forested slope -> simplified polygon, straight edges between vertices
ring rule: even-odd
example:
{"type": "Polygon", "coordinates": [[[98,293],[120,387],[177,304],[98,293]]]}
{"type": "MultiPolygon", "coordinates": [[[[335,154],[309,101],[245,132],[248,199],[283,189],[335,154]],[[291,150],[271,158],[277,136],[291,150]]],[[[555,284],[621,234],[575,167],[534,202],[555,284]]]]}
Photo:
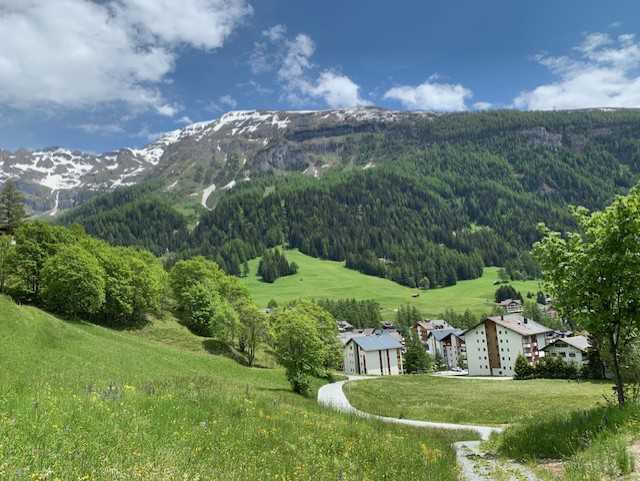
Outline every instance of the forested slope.
{"type": "MultiPolygon", "coordinates": [[[[636,183],[640,169],[640,112],[623,110],[531,113],[509,111],[442,115],[380,125],[364,130],[332,129],[287,132],[276,147],[283,157],[294,141],[297,148],[333,142],[336,161],[316,178],[296,171],[268,171],[240,184],[220,197],[216,207],[203,215],[194,233],[183,242],[179,228],[177,238],[163,241],[165,249],[194,253],[202,253],[217,260],[228,271],[239,275],[241,264],[271,246],[286,244],[314,257],[347,261],[347,266],[375,275],[387,277],[405,285],[430,287],[454,284],[458,280],[478,277],[484,265],[504,265],[517,277],[536,275],[536,269],[526,251],[537,238],[536,224],[543,221],[558,230],[571,226],[572,221],[566,210],[568,203],[597,209],[636,183]]],[[[107,233],[95,228],[96,216],[81,219],[91,233],[127,244],[126,229],[120,224],[106,227],[107,233]]],[[[124,225],[132,221],[124,214],[124,225]]]]}

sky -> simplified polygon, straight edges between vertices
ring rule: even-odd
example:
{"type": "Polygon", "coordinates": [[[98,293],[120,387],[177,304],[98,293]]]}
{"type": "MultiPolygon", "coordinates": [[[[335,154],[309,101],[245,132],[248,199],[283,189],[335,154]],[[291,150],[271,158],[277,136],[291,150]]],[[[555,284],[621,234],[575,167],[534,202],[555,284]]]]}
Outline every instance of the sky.
{"type": "Polygon", "coordinates": [[[640,5],[636,0],[537,0],[533,2],[506,0],[231,0],[0,0],[0,149],[64,146],[94,152],[147,144],[162,133],[194,122],[215,119],[229,110],[270,109],[302,110],[375,106],[398,110],[459,111],[502,109],[542,110],[611,107],[640,107],[640,5]]]}

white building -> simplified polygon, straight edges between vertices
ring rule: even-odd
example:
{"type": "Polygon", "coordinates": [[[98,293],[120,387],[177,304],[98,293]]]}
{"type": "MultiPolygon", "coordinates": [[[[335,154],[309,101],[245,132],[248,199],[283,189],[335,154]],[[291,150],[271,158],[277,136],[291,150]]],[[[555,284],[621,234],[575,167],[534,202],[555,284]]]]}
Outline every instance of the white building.
{"type": "Polygon", "coordinates": [[[521,300],[517,299],[507,299],[498,303],[497,302],[498,307],[502,308],[509,314],[515,313],[519,313],[523,311],[523,305],[521,300]]]}
{"type": "Polygon", "coordinates": [[[500,316],[488,317],[479,324],[463,333],[466,345],[467,365],[469,376],[502,376],[509,377],[514,375],[515,363],[518,355],[523,355],[533,366],[544,353],[542,349],[550,342],[554,334],[552,330],[524,317],[520,313],[500,316]]]}
{"type": "Polygon", "coordinates": [[[344,346],[344,373],[350,375],[397,375],[403,373],[402,356],[402,344],[395,338],[389,335],[381,334],[383,335],[361,336],[357,336],[350,339],[344,346]]]}
{"type": "Polygon", "coordinates": [[[546,355],[559,357],[568,362],[576,363],[580,366],[582,366],[588,362],[587,356],[587,352],[590,346],[589,340],[584,336],[574,336],[555,340],[543,348],[546,355]]]}
{"type": "Polygon", "coordinates": [[[465,341],[463,335],[463,331],[455,328],[449,328],[447,329],[438,329],[430,331],[426,339],[425,348],[427,352],[434,357],[440,356],[448,368],[452,369],[465,366],[460,363],[466,356],[466,352],[465,341]]]}

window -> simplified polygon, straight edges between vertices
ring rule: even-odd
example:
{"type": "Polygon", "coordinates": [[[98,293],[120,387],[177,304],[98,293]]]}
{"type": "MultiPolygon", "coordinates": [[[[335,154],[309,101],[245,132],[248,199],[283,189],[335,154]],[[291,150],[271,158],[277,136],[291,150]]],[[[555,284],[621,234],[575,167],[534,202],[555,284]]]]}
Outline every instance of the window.
{"type": "Polygon", "coordinates": [[[573,352],[571,352],[570,354],[569,352],[569,357],[575,358],[576,356],[577,355],[573,352]]]}
{"type": "Polygon", "coordinates": [[[564,352],[560,352],[560,356],[562,357],[566,357],[566,353],[564,352]]]}

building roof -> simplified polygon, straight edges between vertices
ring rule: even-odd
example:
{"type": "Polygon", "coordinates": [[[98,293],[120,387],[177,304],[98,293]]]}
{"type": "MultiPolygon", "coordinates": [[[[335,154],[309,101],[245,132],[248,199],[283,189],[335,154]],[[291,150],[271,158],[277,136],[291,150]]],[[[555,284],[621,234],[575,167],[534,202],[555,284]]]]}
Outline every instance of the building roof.
{"type": "Polygon", "coordinates": [[[402,347],[399,341],[390,335],[382,334],[383,335],[363,336],[358,336],[351,338],[349,342],[354,341],[363,351],[372,351],[390,349],[401,349],[402,347]]]}
{"type": "Polygon", "coordinates": [[[483,324],[486,320],[490,320],[503,327],[511,330],[523,336],[528,336],[551,332],[554,331],[530,319],[525,318],[522,314],[506,314],[501,316],[494,316],[488,317],[475,326],[467,330],[464,334],[474,329],[483,324]]]}
{"type": "Polygon", "coordinates": [[[507,306],[512,303],[517,303],[515,304],[521,305],[522,303],[523,302],[518,299],[506,299],[498,303],[498,305],[505,306],[507,306]]]}
{"type": "Polygon", "coordinates": [[[432,330],[449,328],[451,326],[444,320],[427,320],[423,321],[418,321],[415,323],[424,329],[430,331],[432,330]]]}
{"type": "Polygon", "coordinates": [[[543,350],[548,347],[552,346],[557,342],[564,342],[569,345],[583,352],[584,352],[590,347],[590,343],[587,337],[583,336],[571,336],[573,337],[560,338],[555,340],[551,343],[544,347],[543,350]]]}
{"type": "Polygon", "coordinates": [[[439,342],[447,337],[452,334],[456,335],[458,337],[462,337],[464,331],[459,329],[451,328],[443,329],[432,330],[429,334],[429,336],[432,336],[439,342]]]}

